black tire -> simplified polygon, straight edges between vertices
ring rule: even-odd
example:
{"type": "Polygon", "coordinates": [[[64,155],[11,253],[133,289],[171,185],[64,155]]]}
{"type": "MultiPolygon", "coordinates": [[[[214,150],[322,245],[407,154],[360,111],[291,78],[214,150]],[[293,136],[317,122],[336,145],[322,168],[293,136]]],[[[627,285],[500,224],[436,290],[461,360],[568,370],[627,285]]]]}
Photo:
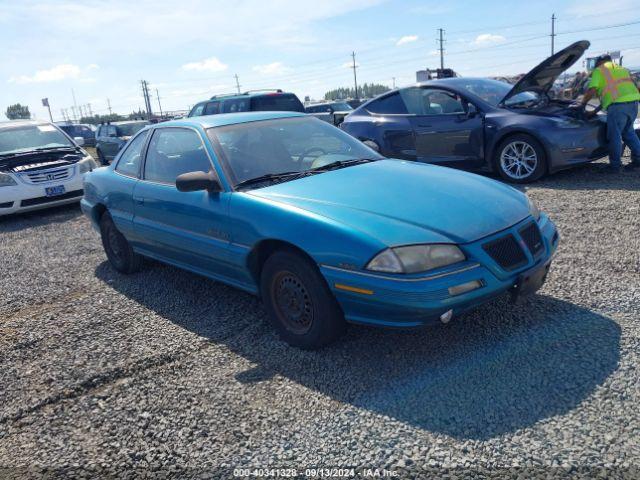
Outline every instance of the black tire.
{"type": "Polygon", "coordinates": [[[508,182],[524,184],[533,182],[541,178],[547,171],[547,158],[545,150],[537,140],[531,136],[526,134],[516,134],[508,136],[502,140],[495,150],[494,161],[494,167],[503,180],[508,182]],[[524,159],[532,156],[525,156],[524,152],[535,152],[535,163],[524,159]],[[513,169],[509,169],[509,162],[508,158],[514,158],[512,165],[513,169]],[[516,170],[518,173],[522,172],[521,176],[516,174],[516,170]],[[521,152],[523,155],[516,159],[521,152]],[[504,158],[503,155],[510,155],[504,158]]]}
{"type": "Polygon", "coordinates": [[[131,246],[124,236],[118,231],[109,213],[105,211],[100,220],[100,228],[103,247],[110,263],[117,271],[127,274],[133,273],[141,269],[142,263],[142,257],[134,252],[131,246]]]}
{"type": "Polygon", "coordinates": [[[110,165],[109,164],[109,163],[106,159],[100,149],[97,150],[98,159],[101,165],[106,166],[110,165]]]}
{"type": "Polygon", "coordinates": [[[306,350],[318,349],[334,341],[344,333],[346,324],[343,314],[335,298],[315,265],[302,255],[292,251],[281,250],[274,253],[268,258],[263,266],[261,276],[261,295],[271,322],[282,339],[291,345],[306,350]]]}

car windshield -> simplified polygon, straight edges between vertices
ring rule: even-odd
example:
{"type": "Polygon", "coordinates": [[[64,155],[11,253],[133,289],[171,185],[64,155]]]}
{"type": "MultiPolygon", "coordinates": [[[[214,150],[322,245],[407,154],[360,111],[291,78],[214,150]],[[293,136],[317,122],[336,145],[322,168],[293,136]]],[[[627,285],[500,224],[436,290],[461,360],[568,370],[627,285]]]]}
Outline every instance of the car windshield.
{"type": "Polygon", "coordinates": [[[267,120],[212,128],[208,130],[208,134],[214,143],[218,143],[222,152],[221,159],[227,172],[232,176],[231,180],[234,185],[267,175],[276,175],[286,173],[305,172],[339,162],[348,162],[361,159],[376,160],[383,158],[377,153],[346,133],[333,126],[314,117],[299,117],[267,120]]]}
{"type": "Polygon", "coordinates": [[[76,147],[70,142],[69,138],[52,125],[42,124],[44,125],[31,125],[14,128],[6,128],[0,129],[0,155],[11,154],[30,151],[35,149],[63,147],[76,147]]]}
{"type": "Polygon", "coordinates": [[[139,123],[135,123],[116,125],[117,135],[119,137],[132,136],[141,130],[148,124],[141,122],[139,123]]]}
{"type": "MultiPolygon", "coordinates": [[[[465,90],[482,99],[493,106],[497,106],[513,87],[511,84],[501,81],[489,79],[459,79],[456,84],[463,87],[465,90]]],[[[523,103],[536,103],[539,99],[539,95],[531,91],[525,91],[515,95],[508,100],[504,105],[511,106],[523,103]]]]}
{"type": "Polygon", "coordinates": [[[289,111],[304,112],[304,107],[298,98],[292,94],[276,94],[278,93],[261,96],[258,96],[251,99],[251,111],[289,111]]]}

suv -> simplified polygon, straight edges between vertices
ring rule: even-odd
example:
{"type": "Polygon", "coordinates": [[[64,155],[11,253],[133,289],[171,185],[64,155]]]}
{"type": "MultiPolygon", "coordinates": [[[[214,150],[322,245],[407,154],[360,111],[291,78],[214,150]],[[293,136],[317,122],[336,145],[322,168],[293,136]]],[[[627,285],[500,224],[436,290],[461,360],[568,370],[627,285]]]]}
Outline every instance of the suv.
{"type": "Polygon", "coordinates": [[[95,133],[96,129],[93,125],[83,124],[58,124],[57,126],[71,137],[73,138],[78,137],[82,137],[84,141],[84,146],[91,147],[95,147],[96,143],[95,133]]]}
{"type": "Polygon", "coordinates": [[[97,130],[96,135],[96,150],[99,160],[102,165],[108,165],[115,157],[120,150],[133,135],[151,123],[145,120],[136,120],[134,121],[126,121],[114,122],[100,125],[97,130]]]}
{"type": "Polygon", "coordinates": [[[0,216],[12,213],[32,210],[79,201],[83,195],[83,181],[85,174],[97,167],[92,157],[64,132],[50,122],[21,120],[21,121],[0,122],[0,216]]]}
{"type": "Polygon", "coordinates": [[[189,113],[188,117],[217,114],[222,113],[231,113],[251,111],[284,111],[305,112],[304,106],[295,94],[285,92],[279,90],[267,91],[263,90],[255,91],[250,91],[240,94],[215,95],[208,100],[196,104],[189,113]]]}
{"type": "Polygon", "coordinates": [[[346,116],[354,110],[349,104],[344,101],[336,101],[334,102],[325,102],[309,105],[305,107],[306,113],[311,114],[322,120],[337,126],[341,124],[346,116]]]}

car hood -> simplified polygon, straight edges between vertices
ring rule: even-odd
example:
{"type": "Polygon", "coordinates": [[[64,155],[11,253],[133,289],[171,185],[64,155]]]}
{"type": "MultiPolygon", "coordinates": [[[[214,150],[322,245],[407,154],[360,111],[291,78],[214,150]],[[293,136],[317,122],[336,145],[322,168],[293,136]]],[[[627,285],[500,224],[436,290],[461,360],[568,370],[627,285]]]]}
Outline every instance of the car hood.
{"type": "Polygon", "coordinates": [[[448,168],[406,161],[389,159],[340,169],[251,191],[247,194],[311,212],[371,236],[389,246],[425,242],[468,243],[507,228],[525,218],[529,213],[527,199],[522,193],[502,183],[477,175],[448,168]]]}
{"type": "Polygon", "coordinates": [[[549,90],[560,75],[577,62],[590,45],[589,41],[584,40],[576,42],[562,50],[549,57],[530,71],[519,80],[501,101],[502,105],[510,98],[518,94],[526,91],[545,92],[549,90]]]}

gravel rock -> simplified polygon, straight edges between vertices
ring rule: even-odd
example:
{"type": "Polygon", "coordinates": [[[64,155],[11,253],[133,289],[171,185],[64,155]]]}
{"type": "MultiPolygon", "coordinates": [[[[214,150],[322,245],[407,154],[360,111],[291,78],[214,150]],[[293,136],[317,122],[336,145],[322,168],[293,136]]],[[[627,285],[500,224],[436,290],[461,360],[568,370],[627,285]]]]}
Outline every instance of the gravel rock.
{"type": "Polygon", "coordinates": [[[444,326],[402,333],[353,326],[337,344],[318,352],[301,352],[279,341],[265,321],[265,312],[257,298],[193,274],[149,261],[140,273],[123,277],[108,266],[97,235],[75,205],[0,219],[0,367],[0,477],[45,476],[87,476],[229,478],[233,467],[312,467],[351,466],[395,469],[405,478],[423,478],[433,474],[453,478],[474,472],[476,476],[589,478],[636,477],[640,474],[640,322],[640,173],[601,176],[592,165],[552,176],[525,189],[558,225],[562,241],[548,281],[539,294],[512,306],[504,297],[444,326]]]}

